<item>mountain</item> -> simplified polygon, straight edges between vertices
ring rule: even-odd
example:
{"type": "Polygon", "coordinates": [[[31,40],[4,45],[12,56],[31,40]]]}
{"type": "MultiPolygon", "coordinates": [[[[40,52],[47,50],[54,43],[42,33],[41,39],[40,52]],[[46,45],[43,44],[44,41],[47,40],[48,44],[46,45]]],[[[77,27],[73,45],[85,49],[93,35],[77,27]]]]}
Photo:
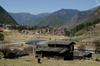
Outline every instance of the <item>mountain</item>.
{"type": "Polygon", "coordinates": [[[98,6],[97,6],[93,8],[92,8],[88,10],[95,11],[100,7],[100,5],[98,6]]]}
{"type": "Polygon", "coordinates": [[[29,25],[30,20],[32,23],[32,19],[33,20],[44,17],[50,14],[48,13],[44,13],[36,15],[35,15],[28,13],[11,13],[9,12],[10,15],[20,24],[25,25],[29,25]]]}
{"type": "Polygon", "coordinates": [[[22,22],[35,18],[33,17],[35,16],[29,13],[8,13],[20,24],[22,22]]]}
{"type": "MultiPolygon", "coordinates": [[[[86,12],[84,16],[82,14],[79,15],[77,14],[80,18],[81,16],[82,15],[82,18],[80,19],[76,19],[78,18],[77,16],[74,20],[74,22],[68,21],[70,22],[68,22],[70,26],[68,27],[72,26],[73,28],[72,27],[71,32],[74,36],[76,32],[76,35],[83,35],[81,34],[88,35],[100,35],[100,29],[99,31],[100,27],[99,28],[100,24],[100,7],[98,7],[98,9],[94,11],[90,10],[92,11],[84,11],[86,12]],[[77,24],[80,23],[79,25],[77,24]],[[84,17],[85,17],[85,18],[84,19],[84,17]],[[76,22],[76,20],[77,20],[77,21],[76,22]],[[79,20],[81,21],[78,21],[79,20]],[[82,22],[82,20],[83,20],[83,21],[82,22]],[[72,24],[71,25],[71,23],[72,23],[72,24]]],[[[67,24],[66,24],[67,26],[69,25],[67,24]]],[[[82,11],[81,13],[83,13],[82,11]]],[[[71,18],[71,20],[72,20],[72,19],[71,18]]]]}
{"type": "Polygon", "coordinates": [[[93,11],[87,10],[89,11],[84,11],[80,12],[72,17],[70,20],[66,22],[67,23],[63,25],[67,27],[67,28],[71,28],[76,26],[77,25],[85,22],[93,13],[93,11]]]}
{"type": "Polygon", "coordinates": [[[100,18],[100,7],[95,11],[94,12],[89,18],[87,21],[92,21],[97,18],[100,18]]]}
{"type": "Polygon", "coordinates": [[[60,10],[55,12],[50,14],[51,13],[41,13],[43,14],[34,15],[27,13],[8,13],[21,25],[33,25],[31,26],[35,25],[46,26],[47,25],[55,27],[60,27],[63,23],[64,25],[65,21],[67,21],[73,17],[73,16],[79,12],[78,10],[70,9],[62,9],[60,10]]]}
{"type": "Polygon", "coordinates": [[[73,9],[62,9],[54,12],[50,14],[48,13],[44,13],[37,15],[35,15],[27,13],[10,13],[11,16],[21,25],[31,25],[34,26],[32,25],[47,26],[48,25],[54,27],[66,27],[70,29],[74,27],[79,24],[92,21],[93,20],[97,18],[100,18],[100,13],[99,15],[100,11],[100,7],[98,5],[97,7],[84,11],[80,11],[73,9]]]}
{"type": "Polygon", "coordinates": [[[48,25],[54,27],[59,27],[65,23],[66,21],[70,20],[73,16],[79,12],[78,10],[70,9],[62,9],[58,11],[57,11],[42,19],[40,23],[39,24],[40,26],[44,26],[48,25]]]}
{"type": "Polygon", "coordinates": [[[0,5],[0,23],[3,24],[17,24],[17,22],[10,16],[6,10],[4,10],[0,5]]]}
{"type": "Polygon", "coordinates": [[[98,7],[100,6],[96,7],[86,11],[82,11],[73,16],[70,20],[66,22],[63,26],[69,28],[69,29],[74,27],[79,24],[88,22],[92,21],[97,18],[100,18],[100,7],[98,7]]]}
{"type": "Polygon", "coordinates": [[[20,25],[24,25],[33,26],[38,25],[42,19],[43,18],[45,17],[40,17],[42,18],[38,18],[30,20],[23,22],[20,23],[20,25]]]}
{"type": "MultiPolygon", "coordinates": [[[[88,31],[85,27],[85,29],[81,29],[81,30],[75,33],[75,35],[79,36],[77,35],[89,36],[100,36],[100,23],[97,24],[96,23],[94,27],[93,25],[88,27],[88,31]]],[[[100,20],[100,19],[99,18],[99,20],[100,20]]]]}
{"type": "Polygon", "coordinates": [[[33,19],[25,21],[26,22],[19,23],[22,25],[29,25],[33,26],[34,25],[38,25],[43,18],[47,17],[50,13],[40,13],[42,14],[35,15],[35,17],[33,19]]]}

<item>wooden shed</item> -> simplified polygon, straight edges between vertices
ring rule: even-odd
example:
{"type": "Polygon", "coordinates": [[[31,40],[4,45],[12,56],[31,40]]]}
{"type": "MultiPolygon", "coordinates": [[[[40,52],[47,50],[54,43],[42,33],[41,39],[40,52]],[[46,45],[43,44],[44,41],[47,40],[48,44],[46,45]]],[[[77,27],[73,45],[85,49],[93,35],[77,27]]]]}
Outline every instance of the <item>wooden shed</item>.
{"type": "Polygon", "coordinates": [[[78,51],[74,51],[73,55],[74,53],[74,58],[85,58],[83,57],[91,58],[92,57],[92,53],[88,52],[78,51]]]}
{"type": "Polygon", "coordinates": [[[36,49],[36,52],[37,56],[51,58],[61,59],[68,60],[73,60],[73,56],[74,46],[75,43],[70,41],[52,41],[48,42],[48,47],[46,48],[40,48],[36,49]]]}

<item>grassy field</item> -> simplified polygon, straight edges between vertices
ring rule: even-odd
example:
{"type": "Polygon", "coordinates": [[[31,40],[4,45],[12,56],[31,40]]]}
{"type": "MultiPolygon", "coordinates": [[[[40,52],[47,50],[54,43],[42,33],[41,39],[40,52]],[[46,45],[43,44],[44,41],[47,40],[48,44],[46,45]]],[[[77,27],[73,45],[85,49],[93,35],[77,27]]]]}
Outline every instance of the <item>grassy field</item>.
{"type": "MultiPolygon", "coordinates": [[[[98,61],[90,60],[75,60],[71,61],[57,60],[53,59],[41,58],[41,62],[43,63],[39,64],[38,65],[37,58],[35,58],[32,56],[24,56],[26,57],[22,57],[14,59],[0,59],[0,66],[100,66],[100,61],[96,62],[98,61]]],[[[24,34],[21,34],[17,32],[18,33],[15,32],[10,32],[12,33],[3,33],[7,36],[5,36],[5,41],[12,41],[27,40],[34,40],[32,39],[36,36],[24,34]],[[17,34],[15,36],[15,33],[17,34]],[[12,39],[13,38],[15,39],[12,39]]],[[[86,37],[81,37],[71,38],[74,39],[85,39],[93,37],[93,38],[98,36],[84,36],[86,37]]],[[[47,39],[51,38],[51,36],[47,37],[49,36],[41,36],[43,35],[39,36],[42,37],[39,39],[47,39]]],[[[51,39],[60,38],[66,39],[64,38],[68,39],[66,37],[62,37],[58,36],[60,37],[56,36],[58,37],[55,36],[51,39]]],[[[100,59],[100,55],[94,54],[93,53],[93,58],[98,58],[99,57],[100,59]]],[[[18,45],[14,45],[13,47],[21,47],[22,45],[22,44],[18,45]]],[[[27,45],[23,44],[23,48],[24,47],[29,47],[27,45]]],[[[3,55],[1,52],[0,55],[3,55]]],[[[42,42],[41,44],[43,44],[42,42]]]]}
{"type": "Polygon", "coordinates": [[[0,56],[3,56],[3,54],[4,53],[0,52],[0,56]]]}
{"type": "Polygon", "coordinates": [[[63,39],[66,40],[72,40],[83,39],[92,38],[97,37],[99,36],[85,36],[81,37],[76,37],[68,39],[63,39]]]}
{"type": "Polygon", "coordinates": [[[92,58],[100,58],[100,54],[94,54],[93,53],[92,58]]]}
{"type": "Polygon", "coordinates": [[[39,64],[38,65],[37,58],[35,58],[32,56],[25,56],[27,57],[23,57],[15,59],[4,59],[0,60],[0,66],[100,66],[100,61],[98,62],[91,60],[75,60],[71,61],[57,60],[53,59],[41,58],[41,63],[39,64]]]}

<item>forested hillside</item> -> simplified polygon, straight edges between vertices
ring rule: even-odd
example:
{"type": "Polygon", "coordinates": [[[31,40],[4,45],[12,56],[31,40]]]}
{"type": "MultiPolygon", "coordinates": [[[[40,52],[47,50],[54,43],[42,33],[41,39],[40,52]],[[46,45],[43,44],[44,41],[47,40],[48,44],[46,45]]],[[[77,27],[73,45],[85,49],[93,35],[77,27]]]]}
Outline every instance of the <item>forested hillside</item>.
{"type": "MultiPolygon", "coordinates": [[[[91,22],[85,23],[80,24],[75,27],[71,29],[71,34],[74,35],[76,34],[74,33],[77,33],[79,31],[83,30],[83,29],[88,31],[93,28],[90,27],[92,26],[93,27],[97,26],[95,25],[100,23],[100,19],[95,19],[95,20],[91,22]]],[[[80,35],[84,34],[82,33],[78,34],[80,35]]]]}
{"type": "Polygon", "coordinates": [[[4,10],[0,5],[0,23],[3,24],[17,24],[17,22],[8,14],[6,10],[4,10]]]}

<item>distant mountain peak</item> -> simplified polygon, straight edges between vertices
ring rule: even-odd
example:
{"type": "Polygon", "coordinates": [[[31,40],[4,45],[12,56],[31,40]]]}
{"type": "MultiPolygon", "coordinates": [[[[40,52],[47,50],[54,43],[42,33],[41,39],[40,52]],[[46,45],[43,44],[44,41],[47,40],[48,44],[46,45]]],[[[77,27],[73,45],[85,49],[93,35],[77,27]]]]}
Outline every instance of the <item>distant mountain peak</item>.
{"type": "Polygon", "coordinates": [[[100,5],[98,6],[97,6],[93,8],[92,8],[88,10],[96,11],[100,6],[100,5]]]}
{"type": "Polygon", "coordinates": [[[19,13],[20,15],[13,14],[13,18],[18,20],[20,21],[18,21],[20,25],[20,22],[23,26],[23,24],[26,25],[37,25],[44,26],[48,25],[54,27],[69,27],[67,28],[71,27],[71,28],[81,23],[93,20],[94,19],[99,17],[100,8],[98,11],[98,9],[100,6],[84,11],[80,11],[76,9],[61,9],[52,13],[43,13],[36,15],[35,15],[28,13],[19,13]],[[93,15],[95,15],[95,17],[90,17],[93,15]]]}
{"type": "MultiPolygon", "coordinates": [[[[28,22],[28,21],[37,19],[38,18],[42,18],[49,15],[49,13],[43,13],[36,15],[35,15],[28,13],[23,12],[17,13],[13,13],[9,12],[10,15],[20,24],[24,23],[23,24],[25,23],[23,22],[28,22]]],[[[28,24],[29,23],[25,24],[28,25],[28,24]]]]}
{"type": "Polygon", "coordinates": [[[79,12],[78,10],[70,9],[63,9],[56,11],[53,13],[52,13],[41,21],[39,25],[44,26],[49,25],[53,27],[60,27],[63,23],[64,25],[65,21],[70,20],[73,16],[79,12]]]}

